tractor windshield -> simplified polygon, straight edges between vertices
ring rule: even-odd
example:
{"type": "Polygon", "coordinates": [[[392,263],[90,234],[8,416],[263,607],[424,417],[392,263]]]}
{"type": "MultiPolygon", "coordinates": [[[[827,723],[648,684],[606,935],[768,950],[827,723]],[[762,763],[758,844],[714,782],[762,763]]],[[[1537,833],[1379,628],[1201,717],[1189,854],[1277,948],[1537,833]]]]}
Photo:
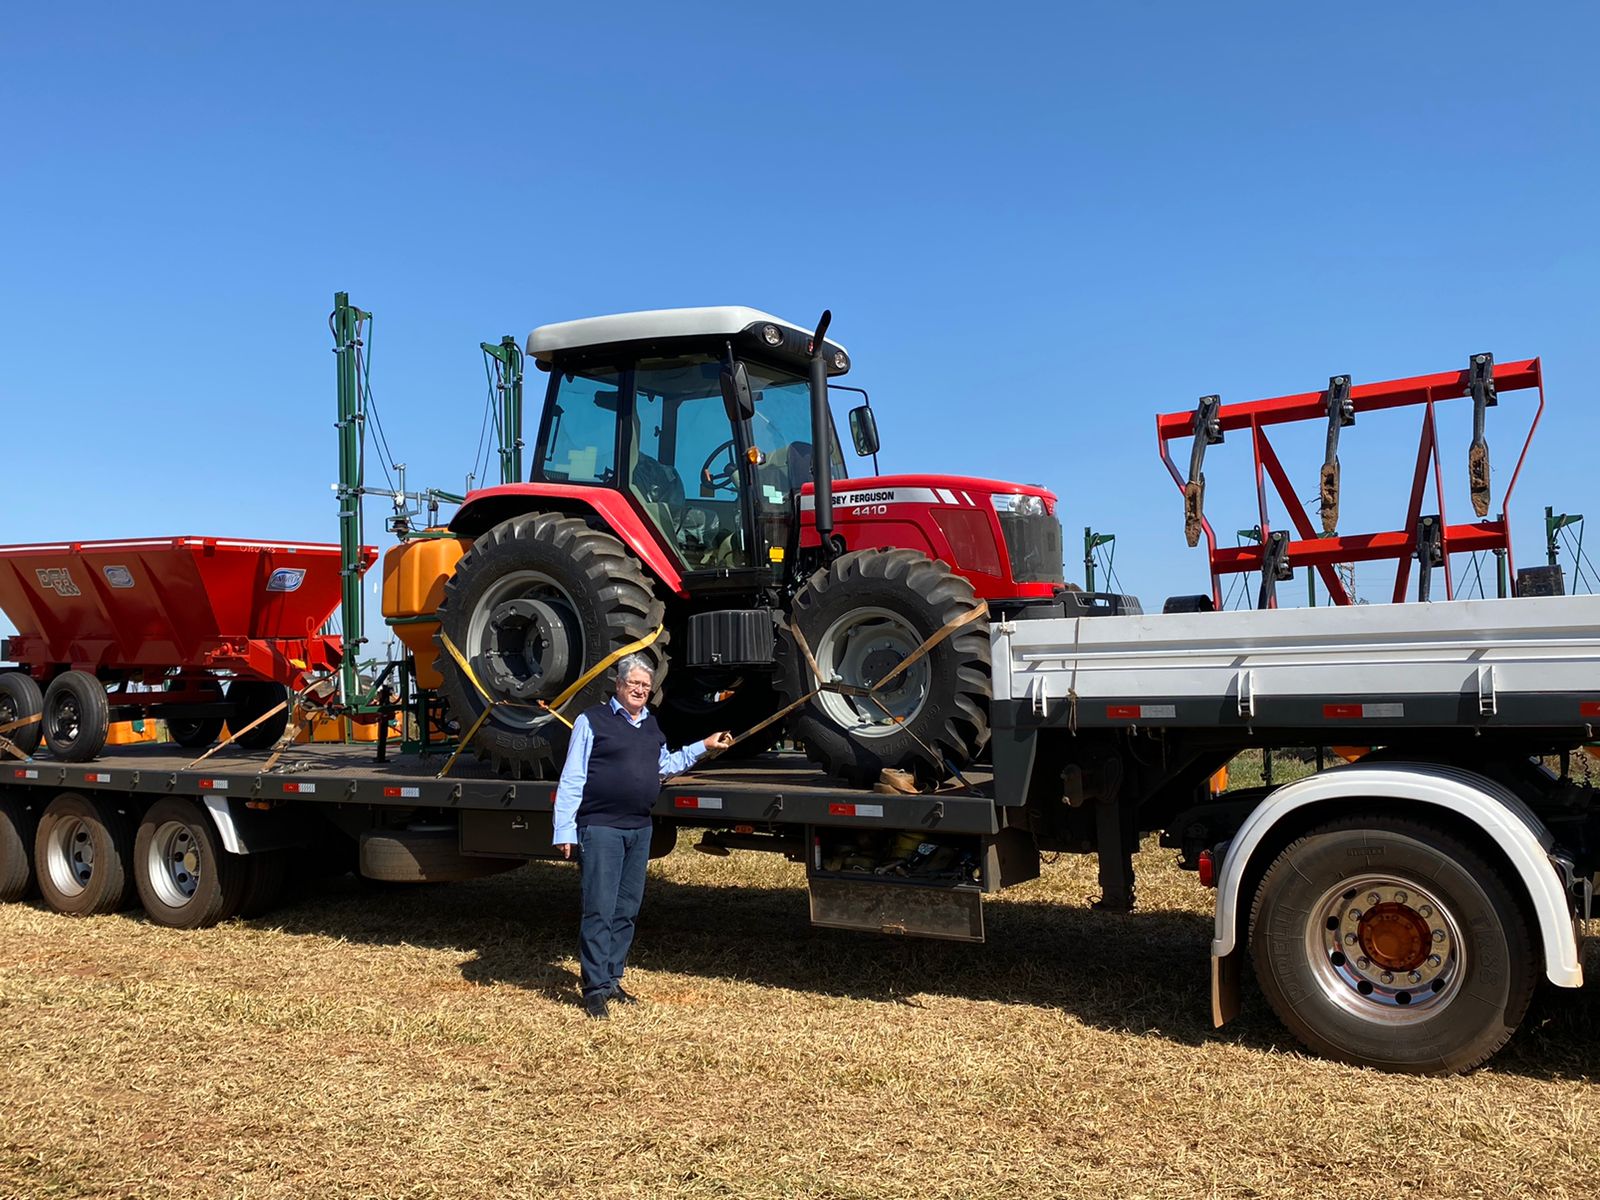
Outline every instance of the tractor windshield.
{"type": "MultiPolygon", "coordinates": [[[[755,403],[755,414],[750,423],[751,442],[761,452],[756,474],[755,507],[766,547],[793,553],[794,513],[793,496],[805,484],[813,480],[814,448],[812,442],[809,386],[806,379],[775,367],[746,361],[746,366],[755,403]]],[[[831,436],[834,479],[847,476],[836,438],[831,436]]]]}

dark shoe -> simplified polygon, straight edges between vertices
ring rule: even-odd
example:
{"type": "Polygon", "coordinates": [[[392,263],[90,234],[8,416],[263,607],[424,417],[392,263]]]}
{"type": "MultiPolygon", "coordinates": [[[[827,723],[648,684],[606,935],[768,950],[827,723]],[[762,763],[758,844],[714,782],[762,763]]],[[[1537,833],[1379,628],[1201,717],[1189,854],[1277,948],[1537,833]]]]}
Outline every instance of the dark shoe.
{"type": "Polygon", "coordinates": [[[638,998],[625,990],[618,984],[609,994],[608,999],[612,1002],[624,1005],[636,1005],[640,1003],[638,998]]]}
{"type": "Polygon", "coordinates": [[[583,1006],[589,1019],[604,1020],[609,1017],[607,996],[596,994],[584,998],[583,1006]]]}

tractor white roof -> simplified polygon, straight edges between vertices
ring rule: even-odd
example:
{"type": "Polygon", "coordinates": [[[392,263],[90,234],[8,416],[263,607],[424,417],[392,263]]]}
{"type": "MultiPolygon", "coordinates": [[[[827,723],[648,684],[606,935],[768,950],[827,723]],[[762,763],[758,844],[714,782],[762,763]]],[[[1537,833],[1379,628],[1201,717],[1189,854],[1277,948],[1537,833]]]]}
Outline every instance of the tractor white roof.
{"type": "MultiPolygon", "coordinates": [[[[544,362],[560,351],[627,342],[664,338],[735,335],[755,324],[769,323],[798,331],[809,338],[813,330],[753,308],[742,306],[715,306],[641,311],[593,317],[540,326],[531,332],[526,343],[527,355],[544,362]]],[[[837,349],[845,349],[829,337],[826,342],[837,349]]]]}

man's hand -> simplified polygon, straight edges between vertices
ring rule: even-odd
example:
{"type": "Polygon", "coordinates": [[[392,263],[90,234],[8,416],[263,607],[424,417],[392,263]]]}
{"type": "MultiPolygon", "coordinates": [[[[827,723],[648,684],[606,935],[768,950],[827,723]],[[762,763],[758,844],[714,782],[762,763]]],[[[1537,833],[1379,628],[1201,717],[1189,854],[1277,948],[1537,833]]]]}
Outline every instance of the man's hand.
{"type": "Polygon", "coordinates": [[[570,843],[558,844],[558,846],[563,858],[569,860],[573,857],[574,845],[570,843]]]}
{"type": "Polygon", "coordinates": [[[721,731],[705,738],[703,742],[704,749],[709,753],[715,753],[731,748],[734,739],[731,733],[727,731],[721,731]]]}

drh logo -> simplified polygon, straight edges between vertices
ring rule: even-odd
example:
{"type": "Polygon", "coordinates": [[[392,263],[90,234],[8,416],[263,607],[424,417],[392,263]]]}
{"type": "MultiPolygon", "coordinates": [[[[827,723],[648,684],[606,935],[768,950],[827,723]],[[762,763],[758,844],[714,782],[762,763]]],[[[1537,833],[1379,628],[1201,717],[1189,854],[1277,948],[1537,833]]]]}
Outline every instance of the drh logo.
{"type": "Polygon", "coordinates": [[[36,574],[41,587],[52,589],[60,596],[69,597],[82,595],[80,590],[74,582],[67,568],[36,569],[36,574]]]}

